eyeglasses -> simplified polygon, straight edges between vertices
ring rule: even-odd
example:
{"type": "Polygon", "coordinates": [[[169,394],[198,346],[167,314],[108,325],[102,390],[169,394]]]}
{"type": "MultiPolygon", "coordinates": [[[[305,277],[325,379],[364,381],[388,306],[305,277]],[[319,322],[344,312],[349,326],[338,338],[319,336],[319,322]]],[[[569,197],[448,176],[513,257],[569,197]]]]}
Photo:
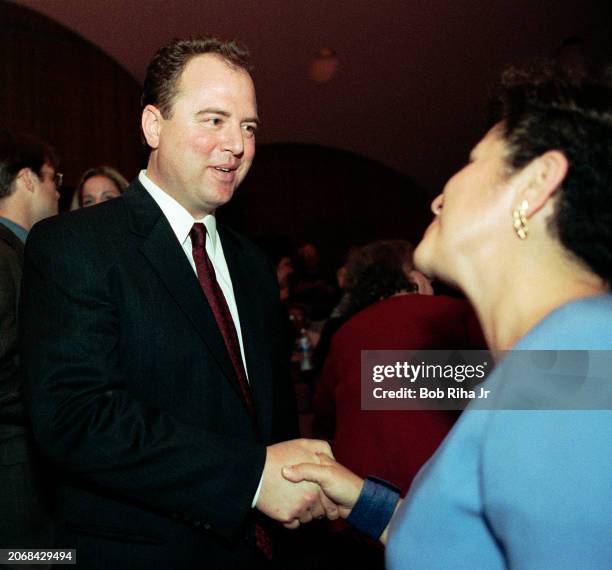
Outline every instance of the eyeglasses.
{"type": "Polygon", "coordinates": [[[53,181],[56,187],[57,190],[61,187],[63,180],[63,173],[59,172],[56,172],[53,177],[53,181]]]}

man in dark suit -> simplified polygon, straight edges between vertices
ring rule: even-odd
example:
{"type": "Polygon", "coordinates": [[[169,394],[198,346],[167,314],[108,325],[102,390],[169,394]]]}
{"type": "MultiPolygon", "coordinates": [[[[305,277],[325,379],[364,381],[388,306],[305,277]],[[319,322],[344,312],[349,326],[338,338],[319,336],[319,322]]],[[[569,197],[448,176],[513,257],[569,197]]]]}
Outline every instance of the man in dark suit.
{"type": "Polygon", "coordinates": [[[29,421],[24,408],[17,336],[17,307],[22,274],[24,242],[32,225],[43,218],[57,214],[58,200],[56,167],[57,161],[54,152],[42,142],[29,137],[12,135],[6,132],[0,132],[0,514],[0,548],[19,548],[48,547],[51,543],[51,527],[41,486],[41,473],[37,472],[29,421]]]}
{"type": "Polygon", "coordinates": [[[273,272],[260,250],[236,233],[216,223],[215,210],[229,200],[249,169],[255,152],[255,132],[258,122],[254,88],[245,53],[239,46],[208,38],[175,41],[159,51],[148,68],[142,100],[142,130],[150,152],[147,168],[120,198],[36,226],[28,240],[24,273],[22,334],[35,435],[41,447],[57,468],[56,506],[60,521],[59,546],[76,548],[79,567],[97,569],[258,568],[270,557],[269,535],[257,520],[257,510],[293,528],[335,507],[321,499],[316,485],[295,486],[282,480],[281,466],[303,460],[317,461],[316,452],[330,449],[324,442],[288,439],[298,435],[292,389],[284,372],[278,290],[273,272]]]}

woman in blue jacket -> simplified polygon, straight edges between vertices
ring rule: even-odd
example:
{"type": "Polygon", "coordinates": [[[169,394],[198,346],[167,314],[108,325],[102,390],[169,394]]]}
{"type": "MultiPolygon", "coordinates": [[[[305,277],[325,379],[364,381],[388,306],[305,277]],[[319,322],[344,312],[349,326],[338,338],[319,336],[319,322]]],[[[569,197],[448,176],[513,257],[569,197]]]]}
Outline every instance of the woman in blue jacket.
{"type": "Polygon", "coordinates": [[[507,70],[495,101],[493,126],[471,152],[468,164],[452,177],[432,205],[435,217],[414,254],[418,269],[461,287],[475,307],[488,343],[500,364],[484,383],[492,395],[488,404],[472,402],[430,461],[422,468],[403,502],[384,484],[361,479],[327,457],[321,457],[322,465],[299,465],[283,469],[286,479],[317,481],[339,507],[339,515],[387,544],[386,561],[388,568],[497,568],[612,568],[612,554],[612,297],[609,291],[612,274],[612,91],[608,82],[563,77],[551,66],[507,70]],[[525,356],[524,350],[550,351],[525,356]],[[521,372],[530,357],[536,363],[521,372]],[[538,364],[537,354],[552,361],[538,364]]]}

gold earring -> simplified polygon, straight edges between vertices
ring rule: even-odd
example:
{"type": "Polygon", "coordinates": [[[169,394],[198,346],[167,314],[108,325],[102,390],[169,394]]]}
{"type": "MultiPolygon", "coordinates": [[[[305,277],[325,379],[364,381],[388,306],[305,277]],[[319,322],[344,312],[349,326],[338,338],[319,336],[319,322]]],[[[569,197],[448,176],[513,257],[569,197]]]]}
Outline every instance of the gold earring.
{"type": "Polygon", "coordinates": [[[527,200],[523,200],[520,205],[514,210],[513,215],[513,223],[515,231],[518,237],[522,240],[526,239],[528,234],[528,227],[527,212],[529,206],[527,200]]]}

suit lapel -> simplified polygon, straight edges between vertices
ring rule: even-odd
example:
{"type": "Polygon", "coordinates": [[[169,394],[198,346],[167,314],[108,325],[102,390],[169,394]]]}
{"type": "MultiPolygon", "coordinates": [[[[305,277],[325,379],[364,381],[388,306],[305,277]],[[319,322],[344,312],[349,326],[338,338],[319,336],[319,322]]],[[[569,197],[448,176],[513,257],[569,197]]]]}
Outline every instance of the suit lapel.
{"type": "Polygon", "coordinates": [[[269,333],[265,328],[263,310],[257,292],[262,285],[253,277],[261,271],[252,266],[254,262],[243,250],[242,246],[236,237],[219,225],[218,230],[228,268],[230,273],[241,326],[241,330],[249,380],[257,415],[260,432],[265,438],[269,436],[271,428],[271,417],[272,387],[271,380],[273,372],[270,368],[270,357],[271,351],[269,333]]]}
{"type": "Polygon", "coordinates": [[[136,180],[124,195],[130,217],[131,230],[144,238],[140,250],[150,263],[172,297],[195,329],[216,360],[223,372],[240,396],[240,388],[222,337],[211,309],[201,289],[199,282],[166,218],[156,203],[140,183],[136,180]]]}

